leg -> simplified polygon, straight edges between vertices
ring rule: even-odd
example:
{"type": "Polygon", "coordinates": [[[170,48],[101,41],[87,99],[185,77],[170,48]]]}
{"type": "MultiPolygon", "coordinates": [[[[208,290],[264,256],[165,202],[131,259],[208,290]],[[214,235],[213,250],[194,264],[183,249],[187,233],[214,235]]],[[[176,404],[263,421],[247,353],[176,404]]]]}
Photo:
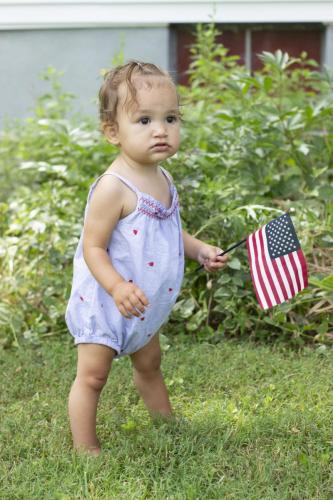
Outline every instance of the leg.
{"type": "Polygon", "coordinates": [[[114,350],[106,346],[98,344],[81,344],[77,345],[78,357],[77,374],[69,395],[68,408],[74,448],[77,449],[82,449],[96,455],[100,453],[100,445],[96,435],[96,415],[98,402],[101,391],[107,380],[113,358],[116,354],[114,350]]]}
{"type": "Polygon", "coordinates": [[[156,334],[148,344],[138,351],[130,356],[134,370],[134,382],[150,413],[155,416],[159,415],[168,416],[172,416],[172,410],[169,399],[168,394],[160,368],[161,360],[161,352],[158,333],[156,334]]]}

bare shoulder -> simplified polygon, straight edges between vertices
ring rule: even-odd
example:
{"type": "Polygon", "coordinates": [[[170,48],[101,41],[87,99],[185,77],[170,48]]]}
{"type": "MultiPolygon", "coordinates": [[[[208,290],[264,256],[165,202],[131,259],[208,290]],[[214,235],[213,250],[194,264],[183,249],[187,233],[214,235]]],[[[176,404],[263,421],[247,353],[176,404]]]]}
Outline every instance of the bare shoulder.
{"type": "Polygon", "coordinates": [[[125,191],[123,187],[123,184],[120,179],[113,175],[111,175],[107,171],[98,181],[95,187],[93,194],[97,197],[102,197],[107,196],[111,194],[117,197],[121,197],[125,191]]]}
{"type": "MultiPolygon", "coordinates": [[[[135,194],[117,177],[113,175],[104,175],[99,180],[95,188],[90,202],[92,210],[98,212],[100,216],[104,217],[108,215],[111,216],[111,213],[117,214],[118,218],[122,218],[130,214],[135,209],[137,198],[135,194]]],[[[105,174],[110,174],[111,172],[106,171],[105,174]]]]}
{"type": "Polygon", "coordinates": [[[121,181],[113,175],[103,175],[98,181],[93,190],[84,224],[84,248],[91,246],[97,246],[106,248],[110,235],[121,217],[124,203],[124,190],[121,181]]]}
{"type": "Polygon", "coordinates": [[[106,203],[110,203],[110,202],[122,204],[124,200],[125,192],[123,183],[118,178],[113,175],[103,175],[98,181],[94,189],[93,193],[91,197],[91,203],[104,205],[106,203]]]}

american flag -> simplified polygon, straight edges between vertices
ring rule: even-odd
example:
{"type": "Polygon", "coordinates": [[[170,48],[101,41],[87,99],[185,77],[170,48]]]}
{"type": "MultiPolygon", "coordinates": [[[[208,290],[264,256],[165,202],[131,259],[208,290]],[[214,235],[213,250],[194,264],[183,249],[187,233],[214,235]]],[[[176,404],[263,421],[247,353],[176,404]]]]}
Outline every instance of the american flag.
{"type": "Polygon", "coordinates": [[[303,289],[308,286],[307,268],[305,258],[300,246],[291,218],[287,213],[270,222],[247,237],[246,241],[251,274],[254,287],[259,304],[263,309],[267,309],[290,299],[303,289]]]}

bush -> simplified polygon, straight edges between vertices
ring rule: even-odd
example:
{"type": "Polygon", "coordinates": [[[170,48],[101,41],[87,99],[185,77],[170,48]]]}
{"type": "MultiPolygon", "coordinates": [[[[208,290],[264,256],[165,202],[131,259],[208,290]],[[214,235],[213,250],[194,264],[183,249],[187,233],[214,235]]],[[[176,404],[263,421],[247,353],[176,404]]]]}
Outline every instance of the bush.
{"type": "MultiPolygon", "coordinates": [[[[192,49],[192,63],[190,69],[190,87],[179,87],[184,109],[183,141],[180,152],[167,162],[180,194],[183,224],[188,231],[209,242],[225,248],[238,241],[274,217],[290,209],[310,270],[310,287],[292,300],[264,313],[257,306],[250,278],[245,249],[236,249],[226,270],[217,276],[195,271],[197,264],[188,262],[182,291],[166,330],[184,338],[217,342],[224,336],[250,335],[265,341],[279,338],[298,345],[304,341],[331,342],[333,331],[332,220],[333,216],[332,159],[333,75],[327,70],[318,73],[315,61],[308,60],[305,53],[295,59],[280,51],[262,54],[263,70],[251,74],[236,62],[237,58],[228,56],[227,49],[215,42],[217,32],[214,25],[198,26],[196,43],[192,49]]],[[[72,96],[61,91],[58,73],[50,67],[43,77],[51,82],[51,92],[38,100],[34,117],[7,125],[0,137],[2,190],[1,255],[2,285],[0,316],[2,344],[19,343],[22,336],[34,340],[65,332],[64,313],[71,285],[72,259],[81,229],[88,186],[110,163],[116,152],[100,135],[95,120],[67,118],[72,96]]]]}

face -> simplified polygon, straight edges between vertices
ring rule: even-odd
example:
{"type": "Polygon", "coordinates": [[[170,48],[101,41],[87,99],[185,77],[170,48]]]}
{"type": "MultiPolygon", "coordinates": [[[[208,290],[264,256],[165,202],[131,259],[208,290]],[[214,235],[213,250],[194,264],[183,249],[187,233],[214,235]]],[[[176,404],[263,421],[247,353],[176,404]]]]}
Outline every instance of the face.
{"type": "Polygon", "coordinates": [[[136,103],[131,103],[128,110],[124,105],[127,95],[127,88],[124,82],[119,88],[119,102],[117,112],[117,123],[109,139],[112,143],[120,146],[122,156],[133,166],[154,166],[176,153],[179,147],[180,133],[180,124],[177,94],[175,88],[165,77],[154,77],[148,78],[142,76],[132,80],[136,90],[136,103]]]}

